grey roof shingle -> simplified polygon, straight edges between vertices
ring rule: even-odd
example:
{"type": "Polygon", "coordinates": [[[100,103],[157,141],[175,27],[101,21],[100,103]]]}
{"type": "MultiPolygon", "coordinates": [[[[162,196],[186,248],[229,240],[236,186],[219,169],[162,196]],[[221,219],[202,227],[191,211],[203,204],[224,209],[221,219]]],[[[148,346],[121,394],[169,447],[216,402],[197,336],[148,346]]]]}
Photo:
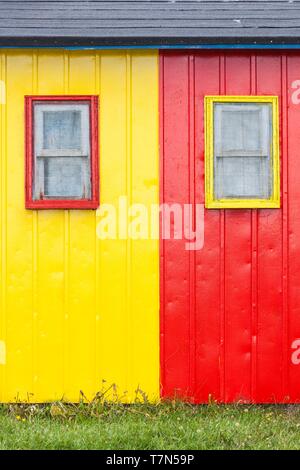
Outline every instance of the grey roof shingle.
{"type": "Polygon", "coordinates": [[[63,0],[29,0],[0,0],[0,45],[119,45],[152,45],[221,43],[300,43],[300,0],[294,0],[133,0],[63,0]]]}

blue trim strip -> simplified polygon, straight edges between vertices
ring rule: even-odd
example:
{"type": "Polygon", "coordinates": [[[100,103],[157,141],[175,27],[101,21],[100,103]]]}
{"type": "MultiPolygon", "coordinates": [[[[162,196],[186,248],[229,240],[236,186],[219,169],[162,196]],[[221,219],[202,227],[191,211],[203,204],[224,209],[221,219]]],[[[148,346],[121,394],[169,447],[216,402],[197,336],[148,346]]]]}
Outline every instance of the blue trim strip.
{"type": "Polygon", "coordinates": [[[0,46],[0,49],[57,49],[74,51],[91,50],[112,50],[135,49],[153,49],[157,50],[188,49],[259,49],[300,49],[300,43],[298,44],[200,44],[180,45],[182,44],[174,45],[150,45],[148,46],[144,45],[138,46],[140,45],[104,46],[35,46],[37,45],[29,46],[0,46]]]}
{"type": "Polygon", "coordinates": [[[153,45],[149,46],[119,46],[87,47],[65,47],[62,49],[69,50],[90,50],[113,49],[158,49],[162,50],[177,49],[300,49],[300,44],[290,44],[286,45],[280,44],[279,45],[273,44],[213,44],[190,45],[169,45],[157,46],[153,45]]]}

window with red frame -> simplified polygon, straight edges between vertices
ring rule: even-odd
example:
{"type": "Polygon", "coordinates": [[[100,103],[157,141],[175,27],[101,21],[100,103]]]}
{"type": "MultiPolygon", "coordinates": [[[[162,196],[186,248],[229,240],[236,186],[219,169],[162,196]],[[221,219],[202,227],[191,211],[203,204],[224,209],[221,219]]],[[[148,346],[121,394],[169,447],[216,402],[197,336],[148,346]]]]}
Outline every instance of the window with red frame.
{"type": "Polygon", "coordinates": [[[98,144],[98,96],[25,96],[26,124],[26,207],[30,209],[94,209],[98,207],[99,203],[98,144]]]}

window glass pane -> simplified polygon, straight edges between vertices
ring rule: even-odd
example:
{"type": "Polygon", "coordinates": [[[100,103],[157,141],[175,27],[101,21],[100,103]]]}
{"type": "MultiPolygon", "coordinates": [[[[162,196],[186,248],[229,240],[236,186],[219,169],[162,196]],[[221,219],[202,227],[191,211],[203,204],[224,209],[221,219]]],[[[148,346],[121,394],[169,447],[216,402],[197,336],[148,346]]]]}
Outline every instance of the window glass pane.
{"type": "Polygon", "coordinates": [[[85,197],[89,197],[89,187],[87,187],[86,163],[83,158],[57,157],[59,158],[47,158],[43,159],[44,169],[44,197],[75,197],[80,198],[85,197]]]}
{"type": "Polygon", "coordinates": [[[226,158],[218,158],[216,162],[216,196],[218,199],[227,198],[266,198],[270,197],[269,163],[268,159],[259,157],[228,157],[226,158]]]}
{"type": "Polygon", "coordinates": [[[82,145],[81,140],[81,112],[72,110],[64,110],[60,111],[43,111],[43,148],[52,150],[75,149],[80,150],[82,145]]]}
{"type": "Polygon", "coordinates": [[[231,198],[269,198],[272,193],[272,185],[271,150],[272,134],[271,109],[269,104],[250,103],[215,103],[214,108],[214,169],[215,173],[214,184],[214,191],[216,199],[231,198]]]}
{"type": "Polygon", "coordinates": [[[255,111],[227,111],[225,109],[222,116],[221,123],[221,137],[222,147],[225,152],[238,151],[258,151],[261,147],[261,126],[259,112],[255,111]]]}
{"type": "Polygon", "coordinates": [[[271,108],[270,104],[252,104],[240,103],[236,104],[232,103],[217,103],[214,108],[215,122],[215,146],[217,155],[236,154],[237,156],[247,154],[260,154],[265,155],[269,153],[268,145],[269,139],[270,128],[271,108]]]}

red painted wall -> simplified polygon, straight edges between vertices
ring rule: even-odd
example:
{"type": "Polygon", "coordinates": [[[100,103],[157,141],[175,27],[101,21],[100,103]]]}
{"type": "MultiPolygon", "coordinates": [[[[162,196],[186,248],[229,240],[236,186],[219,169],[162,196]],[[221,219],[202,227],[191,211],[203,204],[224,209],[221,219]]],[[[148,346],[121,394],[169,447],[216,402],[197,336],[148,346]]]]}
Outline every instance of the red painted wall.
{"type": "Polygon", "coordinates": [[[300,366],[292,363],[292,342],[300,336],[300,104],[292,104],[293,82],[300,79],[300,54],[296,52],[235,52],[203,51],[197,52],[164,52],[160,56],[161,202],[204,203],[204,96],[221,94],[236,95],[279,95],[280,101],[281,209],[245,210],[205,210],[205,245],[200,251],[185,251],[185,240],[161,240],[161,380],[163,397],[178,395],[196,402],[208,402],[209,396],[223,402],[243,401],[264,402],[300,401],[300,366]]]}

